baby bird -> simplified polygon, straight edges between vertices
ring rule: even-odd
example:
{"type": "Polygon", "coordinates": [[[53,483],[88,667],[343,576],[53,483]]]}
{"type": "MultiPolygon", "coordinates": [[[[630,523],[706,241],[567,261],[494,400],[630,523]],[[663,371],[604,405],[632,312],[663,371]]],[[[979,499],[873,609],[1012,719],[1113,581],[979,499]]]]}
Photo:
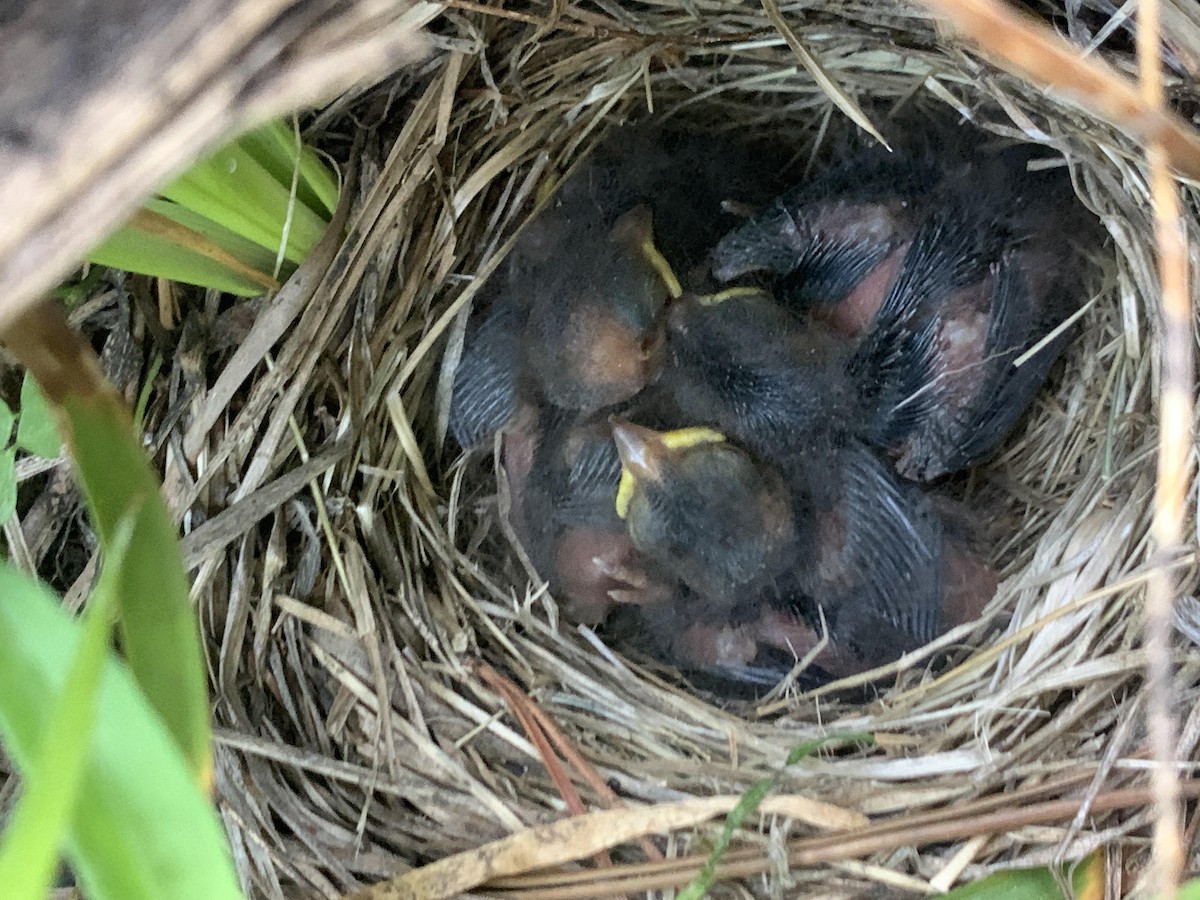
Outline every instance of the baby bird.
{"type": "Polygon", "coordinates": [[[732,608],[742,596],[759,590],[788,565],[794,552],[795,530],[787,488],[778,473],[755,462],[750,455],[711,429],[697,427],[660,433],[616,418],[611,427],[622,470],[616,510],[625,521],[633,546],[665,570],[673,572],[699,598],[710,615],[717,616],[732,608]]]}
{"type": "Polygon", "coordinates": [[[584,415],[631,398],[657,376],[661,352],[662,317],[665,301],[681,291],[672,270],[655,248],[650,210],[642,204],[619,216],[605,236],[592,236],[594,222],[564,223],[554,239],[562,242],[560,257],[541,259],[547,248],[532,245],[547,240],[544,223],[531,231],[528,241],[519,244],[491,293],[489,313],[469,335],[455,377],[450,413],[450,429],[461,447],[471,450],[484,444],[507,423],[521,402],[543,402],[584,415]]]}
{"type": "Polygon", "coordinates": [[[761,457],[771,459],[796,453],[812,442],[828,440],[830,435],[856,427],[863,415],[859,394],[850,373],[853,347],[824,326],[807,325],[777,304],[767,293],[752,289],[734,289],[714,295],[686,295],[668,311],[668,346],[670,361],[661,381],[661,390],[670,396],[684,420],[713,427],[746,445],[761,457]]]}
{"type": "MultiPolygon", "coordinates": [[[[655,603],[672,598],[678,582],[637,551],[615,509],[621,466],[607,423],[602,420],[575,420],[548,406],[542,413],[542,427],[525,477],[506,469],[510,486],[519,485],[519,491],[513,491],[513,507],[519,509],[521,528],[514,526],[536,569],[549,581],[554,596],[565,603],[565,613],[573,621],[596,625],[603,620],[614,603],[655,603]]],[[[509,445],[506,434],[506,466],[509,445]]]]}
{"type": "Polygon", "coordinates": [[[618,129],[564,182],[548,206],[525,228],[512,253],[484,291],[488,311],[469,333],[455,378],[450,411],[451,432],[465,450],[484,445],[523,402],[545,402],[586,414],[624,402],[656,377],[660,360],[663,303],[681,292],[678,273],[707,268],[707,251],[738,218],[725,210],[725,200],[756,205],[777,193],[784,168],[776,152],[708,136],[673,133],[651,125],[618,129]]]}
{"type": "Polygon", "coordinates": [[[861,358],[884,362],[872,439],[894,455],[899,473],[924,482],[975,465],[993,452],[1028,406],[1073,332],[1066,319],[1080,300],[1077,285],[1062,281],[1068,265],[1046,255],[1055,248],[1032,241],[1013,246],[996,234],[982,211],[973,220],[966,210],[946,204],[920,229],[907,251],[873,328],[864,336],[861,358]],[[918,368],[905,375],[904,364],[887,366],[891,359],[916,360],[918,368]]]}
{"type": "Polygon", "coordinates": [[[819,453],[857,439],[882,444],[904,434],[911,421],[926,415],[936,398],[926,390],[935,358],[932,324],[912,333],[908,330],[910,293],[901,293],[881,310],[871,336],[855,344],[822,323],[804,321],[777,304],[770,295],[758,289],[734,288],[711,295],[684,295],[668,312],[667,344],[670,358],[658,388],[678,407],[683,420],[712,426],[745,444],[762,458],[777,463],[810,451],[819,453]]]}
{"type": "Polygon", "coordinates": [[[942,523],[927,494],[916,486],[903,483],[872,450],[855,442],[821,452],[808,454],[789,469],[796,520],[802,522],[800,563],[791,572],[791,585],[783,585],[776,603],[790,609],[805,609],[811,623],[817,622],[816,606],[822,610],[833,638],[863,659],[892,658],[929,641],[942,631],[942,523]]]}
{"type": "Polygon", "coordinates": [[[526,311],[516,302],[513,295],[502,290],[496,281],[484,288],[485,299],[491,301],[487,314],[468,332],[459,364],[455,370],[449,414],[449,431],[462,450],[473,450],[484,446],[514,418],[520,405],[519,368],[521,353],[521,334],[525,325],[526,311]]]}
{"type": "Polygon", "coordinates": [[[773,673],[775,683],[799,661],[817,648],[826,627],[830,638],[804,671],[804,683],[811,685],[848,677],[888,663],[944,631],[977,620],[995,594],[998,582],[994,570],[980,557],[965,510],[942,496],[924,495],[933,507],[926,507],[919,497],[910,512],[938,517],[936,531],[940,531],[940,547],[936,548],[935,570],[926,568],[923,578],[930,591],[938,587],[936,616],[937,628],[914,635],[911,622],[899,621],[876,606],[844,603],[820,607],[826,618],[817,613],[815,600],[793,585],[760,606],[758,616],[743,626],[743,631],[755,638],[755,654],[749,665],[760,676],[773,673]]]}
{"type": "Polygon", "coordinates": [[[807,183],[784,192],[751,219],[722,238],[712,253],[713,274],[722,283],[755,271],[781,276],[780,295],[800,310],[808,310],[848,338],[862,333],[873,319],[909,243],[929,208],[929,196],[945,175],[931,158],[900,155],[877,147],[869,149],[807,183]]]}
{"type": "Polygon", "coordinates": [[[925,481],[974,465],[993,451],[1028,405],[1072,333],[1063,323],[1080,304],[1079,261],[1068,242],[1088,227],[1061,172],[1026,172],[1031,151],[1020,148],[942,164],[929,154],[884,159],[871,150],[808,185],[786,193],[755,218],[723,239],[713,252],[714,274],[722,280],[758,270],[781,276],[778,288],[788,300],[850,337],[863,336],[853,371],[874,410],[870,438],[896,455],[903,475],[925,481]]]}
{"type": "Polygon", "coordinates": [[[546,402],[586,414],[629,400],[656,377],[661,361],[662,314],[667,300],[680,294],[678,279],[655,246],[651,210],[643,203],[621,216],[603,239],[565,242],[563,259],[540,269],[532,289],[532,304],[522,348],[526,368],[546,402]]]}
{"type": "Polygon", "coordinates": [[[988,570],[959,539],[949,536],[938,509],[923,489],[900,481],[870,448],[856,444],[807,454],[779,470],[758,461],[708,428],[658,434],[617,420],[613,427],[624,470],[618,501],[636,547],[684,581],[685,591],[673,602],[640,608],[648,640],[661,656],[684,669],[760,685],[783,676],[795,660],[817,646],[823,621],[830,641],[817,658],[812,675],[819,681],[851,674],[894,660],[980,610],[995,589],[988,570]]]}

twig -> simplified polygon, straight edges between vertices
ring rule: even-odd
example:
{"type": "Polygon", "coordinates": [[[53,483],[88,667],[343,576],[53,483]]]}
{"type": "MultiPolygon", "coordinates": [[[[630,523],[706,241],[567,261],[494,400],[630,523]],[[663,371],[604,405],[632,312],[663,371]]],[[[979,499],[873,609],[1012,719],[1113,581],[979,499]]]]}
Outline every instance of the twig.
{"type": "MultiPolygon", "coordinates": [[[[1160,428],[1154,515],[1151,525],[1154,567],[1148,587],[1145,643],[1147,652],[1148,728],[1155,764],[1151,773],[1156,817],[1153,838],[1153,874],[1155,896],[1170,900],[1176,895],[1184,855],[1180,816],[1180,784],[1173,763],[1177,746],[1172,679],[1172,622],[1178,581],[1167,566],[1180,550],[1191,446],[1192,390],[1191,311],[1188,290],[1187,257],[1177,187],[1169,171],[1167,149],[1159,139],[1149,141],[1146,150],[1154,215],[1162,309],[1160,428]]],[[[1141,0],[1137,13],[1137,53],[1142,100],[1149,109],[1164,109],[1160,51],[1160,13],[1158,0],[1141,0]]]]}

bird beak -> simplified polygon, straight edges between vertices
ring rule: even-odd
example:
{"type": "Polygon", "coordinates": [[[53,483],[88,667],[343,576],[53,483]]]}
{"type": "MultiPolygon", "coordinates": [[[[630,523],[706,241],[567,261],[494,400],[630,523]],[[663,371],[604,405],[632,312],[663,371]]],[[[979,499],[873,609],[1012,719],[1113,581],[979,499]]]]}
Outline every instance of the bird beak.
{"type": "Polygon", "coordinates": [[[635,479],[640,480],[661,481],[661,459],[664,448],[660,437],[657,432],[628,422],[615,416],[611,421],[613,438],[624,470],[635,479]]]}
{"type": "Polygon", "coordinates": [[[768,296],[761,288],[745,286],[735,286],[715,293],[695,296],[695,301],[701,306],[709,307],[718,305],[732,299],[755,296],[768,296]]]}
{"type": "Polygon", "coordinates": [[[670,264],[662,255],[654,242],[652,211],[648,205],[642,203],[620,217],[614,225],[610,234],[612,240],[626,245],[643,256],[660,277],[671,299],[678,299],[682,293],[682,287],[670,264]]]}

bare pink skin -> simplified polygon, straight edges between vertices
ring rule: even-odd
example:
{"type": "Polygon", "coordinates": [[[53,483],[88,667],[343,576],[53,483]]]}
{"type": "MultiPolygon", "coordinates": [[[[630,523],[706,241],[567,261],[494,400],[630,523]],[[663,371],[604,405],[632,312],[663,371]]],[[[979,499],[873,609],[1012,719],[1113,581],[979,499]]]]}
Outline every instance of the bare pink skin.
{"type": "Polygon", "coordinates": [[[984,609],[995,595],[998,585],[998,579],[994,570],[987,564],[952,542],[946,542],[944,551],[943,582],[945,593],[942,610],[944,627],[947,629],[977,620],[982,614],[984,609]]]}
{"type": "Polygon", "coordinates": [[[502,437],[502,462],[508,486],[510,501],[508,516],[509,522],[518,540],[524,545],[528,545],[529,533],[524,514],[523,504],[524,492],[537,444],[535,431],[536,423],[536,412],[529,407],[519,409],[505,430],[502,437]]]}
{"type": "Polygon", "coordinates": [[[868,330],[874,321],[901,266],[909,244],[904,244],[885,257],[867,276],[863,278],[845,298],[834,306],[813,306],[812,317],[827,324],[843,337],[854,338],[868,330]]]}
{"type": "MultiPolygon", "coordinates": [[[[993,569],[953,541],[947,541],[944,548],[942,619],[944,631],[979,618],[996,591],[998,580],[993,569]]],[[[765,608],[759,618],[742,627],[739,637],[753,643],[754,650],[742,653],[735,661],[747,666],[753,661],[759,645],[770,646],[792,654],[799,661],[818,646],[821,636],[818,631],[793,614],[781,610],[765,608]]],[[[835,679],[856,675],[889,661],[881,658],[865,658],[832,639],[814,658],[812,663],[835,679]]],[[[699,634],[692,638],[693,648],[710,652],[709,661],[715,661],[716,656],[709,646],[701,643],[699,634]]],[[[719,635],[708,625],[710,643],[719,635]]]]}
{"type": "MultiPolygon", "coordinates": [[[[821,636],[816,630],[794,615],[780,610],[768,610],[751,625],[759,641],[765,644],[793,654],[797,660],[802,659],[820,644],[821,636]]],[[[820,668],[835,678],[845,677],[865,670],[872,665],[836,642],[831,640],[814,658],[812,664],[820,668]]]]}
{"type": "Polygon", "coordinates": [[[698,622],[690,625],[676,639],[674,646],[677,662],[699,668],[722,666],[737,668],[751,665],[757,652],[757,643],[754,635],[748,627],[721,626],[711,623],[698,622]]]}
{"type": "Polygon", "coordinates": [[[614,603],[646,604],[669,601],[674,593],[673,586],[656,579],[647,572],[646,562],[633,546],[626,533],[578,526],[569,530],[560,537],[555,548],[555,590],[568,600],[567,614],[572,620],[586,624],[597,624],[603,620],[614,603]]]}
{"type": "Polygon", "coordinates": [[[985,372],[980,365],[983,359],[990,319],[990,296],[994,286],[991,278],[978,284],[969,286],[950,298],[944,306],[947,311],[953,310],[958,314],[947,317],[938,333],[938,346],[941,368],[955,389],[950,398],[966,404],[976,392],[985,372]]]}
{"type": "MultiPolygon", "coordinates": [[[[602,622],[614,603],[644,604],[666,602],[674,596],[676,584],[652,572],[646,560],[634,547],[626,532],[580,526],[564,531],[554,546],[553,571],[539,574],[551,580],[556,595],[566,601],[565,613],[572,621],[592,625],[602,622]]],[[[508,518],[514,533],[523,546],[529,547],[530,532],[524,509],[524,496],[537,445],[537,411],[527,406],[519,410],[505,430],[502,439],[502,463],[509,490],[510,503],[508,518]]]]}
{"type": "Polygon", "coordinates": [[[929,461],[940,458],[941,443],[955,434],[953,423],[976,399],[991,370],[985,364],[985,350],[991,315],[991,298],[995,279],[987,278],[977,283],[967,286],[948,297],[943,305],[944,317],[936,337],[936,384],[938,403],[933,415],[935,427],[919,431],[895,449],[897,470],[906,477],[923,480],[942,474],[941,470],[928,471],[929,461]]]}

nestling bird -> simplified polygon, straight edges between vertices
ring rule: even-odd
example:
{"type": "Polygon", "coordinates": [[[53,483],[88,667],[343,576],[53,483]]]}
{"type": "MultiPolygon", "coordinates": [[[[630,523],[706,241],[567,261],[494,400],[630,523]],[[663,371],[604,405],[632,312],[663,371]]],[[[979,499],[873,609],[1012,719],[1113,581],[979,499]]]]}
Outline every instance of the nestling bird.
{"type": "Polygon", "coordinates": [[[863,658],[875,658],[880,651],[894,656],[930,640],[941,631],[942,578],[942,522],[926,494],[916,486],[903,483],[868,447],[852,442],[820,453],[810,453],[789,468],[790,484],[797,523],[802,523],[800,564],[791,570],[792,585],[784,585],[779,596],[786,607],[803,606],[802,597],[811,602],[810,621],[816,623],[816,606],[822,608],[832,636],[863,658]]]}
{"type": "Polygon", "coordinates": [[[635,547],[662,568],[673,573],[698,597],[712,616],[734,607],[739,598],[764,586],[787,565],[794,550],[795,531],[786,486],[777,472],[756,464],[749,454],[709,428],[690,428],[661,433],[615,418],[611,428],[623,470],[616,505],[635,547]]]}
{"type": "Polygon", "coordinates": [[[660,391],[669,396],[685,420],[714,427],[740,441],[764,459],[776,462],[807,452],[824,452],[853,440],[889,440],[912,420],[925,415],[935,396],[925,396],[936,354],[931,325],[913,333],[907,330],[909,293],[902,293],[879,312],[875,328],[865,341],[851,342],[822,323],[799,319],[759,289],[736,288],[710,295],[684,295],[668,312],[667,342],[669,361],[661,380],[660,391]]]}
{"type": "Polygon", "coordinates": [[[538,260],[543,248],[534,253],[520,242],[496,286],[489,285],[492,305],[480,324],[469,334],[455,378],[450,414],[451,431],[464,450],[481,446],[509,420],[521,402],[546,403],[585,414],[630,399],[656,377],[660,363],[663,306],[668,298],[680,291],[672,271],[655,248],[649,209],[643,204],[619,217],[606,235],[572,241],[568,232],[557,235],[572,252],[568,261],[538,260]]]}
{"type": "Polygon", "coordinates": [[[889,153],[882,148],[871,148],[810,181],[783,193],[748,221],[721,238],[712,254],[714,275],[722,283],[755,271],[782,277],[777,288],[789,303],[827,322],[843,335],[853,337],[865,330],[874,317],[908,243],[930,209],[930,195],[946,175],[931,158],[889,153]]]}
{"type": "Polygon", "coordinates": [[[871,437],[898,457],[898,469],[906,476],[926,481],[976,464],[992,452],[1027,406],[1072,333],[1063,323],[1081,304],[1078,255],[1069,245],[1088,225],[1069,199],[1071,186],[1061,172],[1027,172],[1031,151],[1021,148],[944,163],[928,155],[886,157],[870,150],[808,185],[787,192],[756,217],[722,239],[713,252],[714,274],[722,280],[757,271],[781,276],[776,286],[786,299],[850,337],[863,336],[854,369],[856,381],[876,408],[871,437]]]}
{"type": "Polygon", "coordinates": [[[753,684],[774,683],[820,640],[822,622],[828,627],[829,642],[813,662],[816,681],[853,674],[893,660],[980,611],[995,590],[994,578],[961,537],[946,528],[941,511],[920,487],[902,482],[868,447],[854,444],[796,459],[779,474],[707,429],[691,429],[657,436],[619,422],[614,425],[619,448],[624,440],[636,445],[633,453],[622,452],[625,513],[635,545],[667,570],[679,573],[687,588],[675,601],[638,609],[647,624],[642,643],[680,668],[753,684]],[[643,488],[640,461],[628,466],[624,458],[644,455],[648,446],[658,458],[654,492],[643,488]],[[788,512],[764,506],[758,485],[775,475],[786,483],[773,486],[771,495],[788,500],[788,512]],[[686,468],[699,476],[686,479],[673,443],[689,453],[707,455],[686,468]]]}
{"type": "Polygon", "coordinates": [[[778,305],[769,294],[755,290],[733,290],[715,295],[685,295],[669,309],[667,345],[670,359],[660,385],[687,421],[716,428],[768,459],[793,453],[830,432],[856,427],[864,414],[849,370],[853,347],[825,327],[806,324],[778,305]]]}
{"type": "Polygon", "coordinates": [[[500,433],[513,530],[571,620],[628,629],[630,644],[713,684],[767,688],[810,653],[809,685],[852,675],[891,662],[981,612],[997,585],[963,513],[923,483],[969,467],[992,452],[1024,411],[1071,333],[1062,323],[1080,306],[1079,267],[1068,233],[1083,229],[1067,203],[1062,174],[1027,170],[1031,151],[867,152],[786,193],[761,159],[717,140],[626,128],[598,147],[525,230],[480,297],[483,312],[469,330],[451,401],[451,428],[460,445],[470,450],[500,433]]]}
{"type": "Polygon", "coordinates": [[[489,444],[495,434],[505,427],[516,413],[520,404],[518,359],[520,355],[520,336],[524,321],[522,311],[503,301],[499,302],[468,335],[462,358],[454,373],[453,390],[449,413],[449,431],[463,450],[474,450],[489,444]]]}
{"type": "Polygon", "coordinates": [[[539,269],[535,284],[531,288],[531,310],[523,337],[524,366],[545,400],[561,408],[590,413],[630,399],[655,378],[661,365],[662,317],[667,299],[680,294],[678,280],[655,246],[651,210],[644,203],[622,215],[604,238],[568,242],[570,257],[539,269]]]}
{"type": "Polygon", "coordinates": [[[916,234],[880,310],[896,308],[906,311],[882,328],[883,312],[862,342],[873,349],[865,357],[919,359],[925,383],[911,392],[885,385],[872,438],[895,455],[897,470],[907,477],[925,481],[978,464],[1000,444],[1049,374],[1049,368],[1074,334],[1066,319],[1081,304],[1078,283],[1066,280],[1077,273],[1063,244],[1044,236],[1015,243],[996,234],[981,210],[975,219],[947,203],[916,234]]]}
{"type": "MultiPolygon", "coordinates": [[[[565,610],[571,621],[599,624],[614,603],[655,603],[673,598],[678,581],[637,551],[615,509],[621,466],[607,423],[604,419],[578,420],[550,407],[544,408],[526,476],[506,470],[511,488],[516,484],[512,502],[520,517],[513,525],[539,573],[547,579],[557,599],[565,602],[565,610]]],[[[506,465],[509,444],[506,434],[506,465]]]]}
{"type": "Polygon", "coordinates": [[[753,145],[647,127],[618,128],[562,185],[548,206],[525,228],[512,253],[485,289],[481,304],[488,309],[469,333],[455,378],[450,411],[451,431],[465,450],[483,445],[508,420],[520,402],[545,402],[586,413],[624,402],[655,378],[659,364],[663,304],[681,291],[679,278],[692,269],[706,270],[709,248],[738,218],[725,210],[725,200],[754,205],[765,201],[781,187],[782,166],[777,153],[753,145]]]}
{"type": "MultiPolygon", "coordinates": [[[[824,647],[812,657],[803,682],[811,685],[851,676],[891,662],[946,630],[977,620],[997,589],[996,573],[980,555],[961,512],[948,513],[949,500],[933,496],[932,501],[940,521],[940,546],[936,551],[937,615],[938,626],[933,633],[915,634],[909,624],[899,624],[879,607],[850,604],[833,611],[822,605],[821,611],[843,612],[838,621],[828,615],[823,622],[813,598],[800,591],[790,595],[782,591],[772,602],[761,604],[759,616],[742,626],[743,632],[755,638],[755,654],[747,664],[757,677],[773,684],[818,646],[826,628],[829,637],[824,647]]],[[[934,584],[931,570],[924,575],[926,585],[934,584]]]]}

